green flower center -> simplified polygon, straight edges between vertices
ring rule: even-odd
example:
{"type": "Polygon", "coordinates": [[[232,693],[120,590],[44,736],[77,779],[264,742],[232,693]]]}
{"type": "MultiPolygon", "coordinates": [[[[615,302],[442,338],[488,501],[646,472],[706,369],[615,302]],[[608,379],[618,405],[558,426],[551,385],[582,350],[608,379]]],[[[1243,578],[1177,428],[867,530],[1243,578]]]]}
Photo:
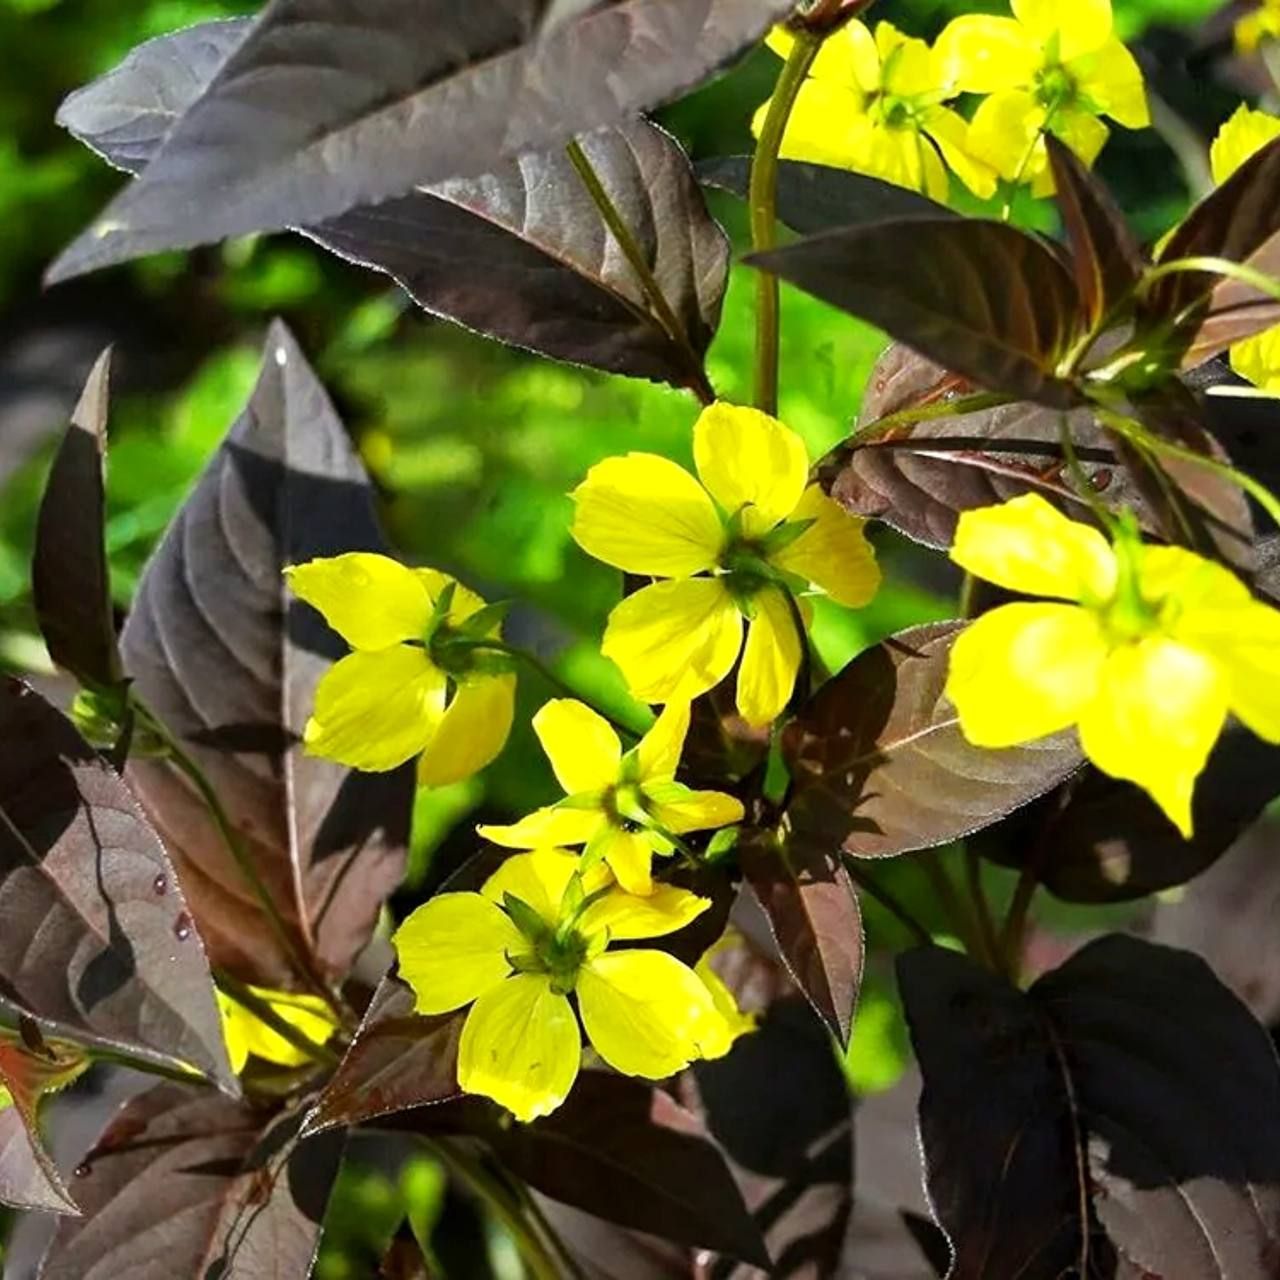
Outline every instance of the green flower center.
{"type": "Polygon", "coordinates": [[[903,129],[918,130],[920,126],[919,117],[921,113],[917,103],[910,99],[891,95],[882,95],[879,104],[880,117],[885,126],[891,129],[903,129]]]}
{"type": "Polygon", "coordinates": [[[1048,111],[1052,112],[1071,105],[1075,102],[1079,92],[1077,81],[1070,71],[1062,64],[1054,62],[1047,64],[1038,70],[1035,77],[1035,97],[1038,103],[1048,111]]]}
{"type": "Polygon", "coordinates": [[[645,829],[650,812],[650,805],[639,785],[634,782],[623,782],[605,792],[601,802],[601,806],[612,825],[630,833],[634,833],[645,829]]]}
{"type": "Polygon", "coordinates": [[[550,934],[536,946],[535,954],[542,966],[542,971],[550,976],[552,990],[561,995],[568,995],[574,988],[578,975],[587,955],[587,940],[575,930],[570,930],[562,937],[559,932],[550,934]]]}
{"type": "Polygon", "coordinates": [[[720,567],[723,571],[723,581],[726,588],[740,605],[745,604],[774,580],[776,576],[765,560],[763,549],[757,543],[744,539],[736,538],[731,540],[720,558],[720,567]]]}

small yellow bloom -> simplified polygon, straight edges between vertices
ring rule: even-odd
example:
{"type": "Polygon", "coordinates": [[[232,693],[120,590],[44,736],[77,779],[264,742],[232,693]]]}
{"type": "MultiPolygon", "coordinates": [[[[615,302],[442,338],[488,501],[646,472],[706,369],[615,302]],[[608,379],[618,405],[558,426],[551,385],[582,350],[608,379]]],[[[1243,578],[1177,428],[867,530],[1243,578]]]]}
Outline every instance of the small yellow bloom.
{"type": "Polygon", "coordinates": [[[1264,740],[1280,743],[1280,612],[1261,603],[1226,569],[1179,547],[1144,545],[1125,527],[1113,546],[1093,527],[1070,520],[1037,495],[1026,495],[994,507],[962,513],[950,557],[967,571],[1013,591],[1056,598],[1057,603],[1017,603],[1001,606],[974,621],[954,643],[946,688],[966,738],[980,746],[998,748],[1024,743],[1076,725],[1086,756],[1105,773],[1143,786],[1187,839],[1191,836],[1193,787],[1230,711],[1264,740]]]}
{"type": "Polygon", "coordinates": [[[515,676],[505,655],[484,651],[482,641],[499,637],[500,623],[481,598],[434,569],[411,569],[387,557],[369,553],[350,553],[286,568],[285,573],[294,594],[317,609],[355,651],[332,666],[317,686],[314,711],[303,733],[309,753],[367,771],[386,771],[419,755],[418,778],[424,786],[440,786],[465,779],[492,762],[507,740],[514,713],[515,676]]]}
{"type": "MultiPolygon", "coordinates": [[[[884,20],[877,24],[874,36],[864,23],[854,19],[824,42],[794,104],[780,150],[782,157],[820,163],[870,174],[945,201],[949,192],[948,167],[977,195],[984,198],[994,193],[997,174],[968,147],[968,126],[962,116],[942,104],[958,92],[946,76],[940,60],[924,41],[905,36],[884,20]]],[[[782,27],[770,35],[768,45],[785,58],[795,38],[782,27]]],[[[759,135],[770,104],[766,101],[756,113],[752,128],[759,135]]]]}
{"type": "MultiPolygon", "coordinates": [[[[280,1066],[300,1066],[310,1061],[309,1057],[252,1012],[222,991],[217,989],[216,993],[230,1064],[236,1073],[242,1072],[250,1055],[280,1066]]],[[[285,1022],[315,1044],[324,1045],[338,1028],[330,1011],[321,998],[250,986],[250,991],[261,999],[285,1022]]]]}
{"type": "MultiPolygon", "coordinates": [[[[695,972],[710,992],[716,1008],[723,1017],[730,1034],[724,1049],[725,1054],[738,1038],[756,1029],[758,1019],[754,1013],[744,1013],[739,1006],[734,994],[713,966],[712,962],[716,956],[741,944],[740,938],[734,930],[728,930],[715,944],[704,953],[695,966],[695,972]]],[[[707,1053],[705,1057],[720,1056],[707,1053]]]]}
{"type": "Polygon", "coordinates": [[[694,455],[700,483],[675,463],[656,455],[635,453],[598,463],[573,494],[576,506],[572,536],[589,554],[623,571],[662,579],[626,597],[610,616],[601,650],[620,667],[635,696],[654,703],[693,698],[724,680],[742,651],[737,683],[737,709],[750,724],[763,727],[783,712],[801,662],[803,637],[797,633],[788,597],[812,588],[851,608],[868,604],[879,584],[879,572],[861,520],[847,513],[808,481],[809,459],[802,439],[775,419],[752,409],[717,402],[702,411],[694,430],[694,455]],[[744,652],[742,634],[744,616],[750,623],[744,652]]]}
{"type": "Polygon", "coordinates": [[[1149,125],[1149,113],[1141,73],[1135,60],[1113,31],[1111,0],[1012,0],[1013,18],[969,14],[951,20],[936,44],[947,75],[964,91],[989,95],[979,106],[970,125],[970,149],[1009,182],[1029,182],[1035,195],[1049,194],[1054,187],[1043,135],[1051,131],[1088,165],[1093,163],[1109,135],[1108,127],[1097,117],[1106,116],[1131,129],[1149,125]]]}
{"type": "Polygon", "coordinates": [[[418,1014],[437,1015],[470,1005],[459,1044],[458,1083],[464,1091],[491,1097],[524,1122],[552,1112],[567,1098],[580,1066],[581,1040],[578,1017],[599,1057],[623,1074],[662,1080],[699,1058],[722,1055],[734,1036],[709,991],[693,970],[667,953],[650,949],[609,950],[610,943],[658,937],[678,931],[708,908],[709,901],[682,889],[662,885],[647,897],[634,897],[615,885],[602,865],[581,873],[579,859],[561,849],[543,849],[510,857],[478,892],[442,893],[414,911],[393,937],[402,978],[414,989],[418,1014]]]}
{"type": "MultiPolygon", "coordinates": [[[[1242,104],[1221,127],[1210,148],[1211,171],[1215,183],[1220,185],[1259,150],[1280,135],[1280,119],[1242,104]]],[[[1235,372],[1263,390],[1280,396],[1280,325],[1232,345],[1229,351],[1230,363],[1235,372]]],[[[1276,15],[1280,20],[1280,5],[1276,15]]]]}
{"type": "Polygon", "coordinates": [[[1237,19],[1234,26],[1234,36],[1236,47],[1241,53],[1251,53],[1256,51],[1264,41],[1280,39],[1280,0],[1261,0],[1257,7],[1237,19]]]}
{"type": "Polygon", "coordinates": [[[674,780],[689,725],[690,713],[688,702],[670,702],[641,741],[624,756],[617,734],[601,716],[580,702],[560,698],[543,705],[532,723],[567,798],[559,803],[538,810],[512,826],[479,826],[479,834],[496,844],[521,850],[550,845],[584,845],[584,863],[588,867],[603,860],[626,891],[639,895],[652,894],[651,862],[653,854],[669,854],[674,850],[668,836],[729,825],[743,819],[743,806],[736,798],[718,791],[693,791],[674,780]]]}

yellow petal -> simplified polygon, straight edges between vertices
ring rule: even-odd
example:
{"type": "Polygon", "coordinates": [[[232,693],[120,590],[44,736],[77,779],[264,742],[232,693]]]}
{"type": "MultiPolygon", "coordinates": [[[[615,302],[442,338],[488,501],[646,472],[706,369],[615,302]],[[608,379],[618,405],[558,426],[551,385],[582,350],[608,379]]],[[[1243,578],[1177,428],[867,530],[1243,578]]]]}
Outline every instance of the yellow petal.
{"type": "Polygon", "coordinates": [[[507,915],[481,894],[466,892],[441,893],[413,911],[390,939],[397,953],[400,977],[414,989],[416,1012],[426,1015],[443,1013],[463,1006],[503,981],[511,971],[507,956],[528,952],[528,943],[507,915]]]}
{"type": "Polygon", "coordinates": [[[576,987],[583,1024],[589,1039],[604,1061],[623,1074],[659,1080],[672,1075],[702,1055],[704,1043],[719,1047],[725,1034],[724,1022],[705,986],[688,966],[664,953],[647,949],[605,953],[587,962],[580,973],[576,987]]]}
{"type": "Polygon", "coordinates": [[[1046,115],[1031,93],[1019,88],[994,92],[979,104],[970,123],[968,135],[969,148],[983,162],[990,166],[1006,181],[1024,183],[1032,181],[1048,170],[1048,159],[1042,136],[1046,115]]]}
{"type": "Polygon", "coordinates": [[[869,603],[878,589],[881,578],[874,551],[865,536],[866,521],[845,511],[815,484],[806,489],[792,517],[794,521],[812,520],[810,527],[794,541],[769,558],[771,563],[783,570],[797,575],[846,607],[862,607],[869,603]]]}
{"type": "MultiPolygon", "coordinates": [[[[447,620],[455,624],[461,623],[485,606],[484,599],[448,575],[431,568],[419,568],[414,570],[414,574],[426,588],[433,605],[448,585],[452,584],[454,589],[447,620]]],[[[488,634],[492,635],[500,629],[500,624],[496,624],[488,634]]]]}
{"type": "Polygon", "coordinates": [[[636,748],[639,781],[672,777],[678,768],[690,722],[690,703],[682,699],[667,704],[636,748]]]}
{"type": "Polygon", "coordinates": [[[609,458],[593,467],[572,495],[576,505],[571,535],[588,554],[626,572],[682,579],[713,566],[724,544],[725,533],[712,501],[694,478],[669,459],[646,453],[631,453],[623,457],[609,458]]]}
{"type": "Polygon", "coordinates": [[[725,793],[709,791],[693,791],[688,797],[672,802],[655,804],[653,817],[666,830],[678,835],[693,831],[717,828],[742,821],[745,813],[742,804],[737,798],[725,793]]]}
{"type": "Polygon", "coordinates": [[[576,1078],[582,1053],[579,1027],[567,998],[553,991],[547,974],[527,973],[513,976],[479,998],[467,1017],[458,1047],[458,1085],[466,1092],[489,1097],[526,1122],[554,1111],[565,1100],[576,1078]]]}
{"type": "Polygon", "coordinates": [[[689,700],[719,683],[729,673],[741,646],[741,616],[724,586],[718,579],[702,578],[653,584],[627,597],[610,613],[601,652],[619,666],[633,694],[644,701],[665,703],[680,697],[689,700]]]}
{"type": "Polygon", "coordinates": [[[1232,620],[1231,638],[1214,652],[1230,682],[1230,706],[1233,713],[1254,733],[1272,743],[1280,742],[1280,611],[1254,602],[1232,620]]]}
{"type": "Polygon", "coordinates": [[[1076,79],[1078,91],[1098,109],[1128,128],[1143,128],[1149,125],[1150,119],[1142,74],[1135,57],[1120,40],[1113,37],[1104,43],[1101,48],[1076,60],[1069,69],[1076,79]]]}
{"type": "MultiPolygon", "coordinates": [[[[250,1010],[219,990],[217,995],[232,1068],[239,1074],[250,1055],[281,1066],[299,1066],[311,1061],[311,1056],[288,1041],[250,1010]]],[[[249,990],[264,1001],[278,1017],[315,1044],[324,1045],[337,1028],[329,1009],[320,998],[251,986],[249,990]]]]}
{"type": "Polygon", "coordinates": [[[1104,536],[1093,527],[1069,519],[1036,494],[1027,494],[999,505],[961,512],[951,553],[952,560],[970,573],[1013,591],[1077,601],[1106,601],[1114,591],[1116,578],[1115,554],[1104,536]]]}
{"type": "Polygon", "coordinates": [[[766,532],[793,512],[804,489],[810,464],[803,439],[776,419],[753,408],[717,402],[703,409],[694,428],[694,458],[701,481],[729,517],[740,512],[741,528],[748,539],[766,532]]]}
{"type": "Polygon", "coordinates": [[[1042,51],[1033,37],[1015,19],[983,15],[965,15],[953,19],[944,29],[936,42],[936,52],[944,80],[967,92],[987,94],[1031,85],[1042,61],[1042,51]]]}
{"type": "Polygon", "coordinates": [[[1229,350],[1230,363],[1233,370],[1252,384],[1273,395],[1280,395],[1280,326],[1275,326],[1255,336],[1235,344],[1229,350]]]}
{"type": "Polygon", "coordinates": [[[928,112],[923,121],[923,128],[940,151],[947,165],[973,194],[982,199],[990,198],[995,192],[999,175],[994,168],[981,159],[970,147],[968,122],[954,110],[940,106],[928,112]]]}
{"type": "Polygon", "coordinates": [[[608,820],[602,810],[547,806],[537,810],[512,825],[477,825],[477,832],[481,837],[499,846],[518,849],[535,849],[545,846],[573,846],[587,843],[608,820]]]}
{"type": "Polygon", "coordinates": [[[396,767],[419,753],[434,734],[442,716],[446,689],[445,676],[429,663],[423,649],[398,644],[382,651],[356,651],[336,663],[321,679],[316,690],[314,711],[303,733],[307,752],[367,771],[385,771],[396,767]]]}
{"type": "Polygon", "coordinates": [[[712,906],[710,900],[674,886],[659,884],[648,895],[636,895],[618,887],[587,908],[580,920],[581,930],[587,934],[607,933],[611,942],[664,936],[680,930],[712,906]]]}
{"type": "Polygon", "coordinates": [[[449,703],[435,733],[424,749],[418,765],[418,780],[422,786],[437,787],[461,781],[474,775],[494,760],[505,746],[514,718],[516,676],[476,676],[464,680],[449,703]]]}
{"type": "MultiPolygon", "coordinates": [[[[486,880],[480,892],[495,903],[501,904],[508,893],[520,899],[537,912],[547,924],[553,927],[560,922],[562,900],[569,882],[579,869],[580,859],[575,855],[557,848],[540,848],[528,853],[517,854],[507,858],[486,880]]],[[[608,884],[608,873],[597,873],[584,888],[589,893],[608,884]]]]}
{"type": "MultiPolygon", "coordinates": [[[[829,83],[846,89],[861,85],[868,93],[874,91],[879,85],[879,58],[874,41],[865,24],[854,19],[823,42],[810,68],[809,79],[829,83]]],[[[772,29],[766,39],[767,47],[781,58],[787,59],[794,45],[795,35],[784,26],[778,25],[772,29]]]]}
{"type": "Polygon", "coordinates": [[[1175,641],[1157,635],[1115,650],[1107,660],[1095,699],[1082,711],[1079,728],[1083,751],[1096,766],[1112,776],[1131,781],[1146,789],[1186,839],[1193,833],[1191,807],[1194,784],[1226,720],[1228,684],[1214,659],[1175,641]]]}
{"type": "Polygon", "coordinates": [[[615,827],[610,829],[605,837],[601,855],[620,885],[629,894],[647,896],[653,892],[654,887],[651,875],[653,848],[649,838],[645,834],[631,832],[615,827]]]}
{"type": "Polygon", "coordinates": [[[569,795],[603,790],[618,781],[622,752],[617,734],[604,718],[580,701],[562,698],[548,701],[533,718],[533,726],[561,787],[569,795]]]}
{"type": "Polygon", "coordinates": [[[1242,103],[1220,128],[1210,147],[1210,162],[1213,181],[1219,185],[1226,181],[1241,165],[1265,145],[1280,135],[1280,119],[1265,112],[1255,110],[1242,103]]]}
{"type": "MultiPolygon", "coordinates": [[[[1068,108],[1057,111],[1048,128],[1081,162],[1087,168],[1092,167],[1109,136],[1109,130],[1103,121],[1089,111],[1081,108],[1068,108]]],[[[1042,138],[1037,142],[1032,163],[1028,167],[1032,194],[1038,197],[1053,195],[1054,189],[1052,170],[1048,163],[1047,151],[1042,138]]]]}
{"type": "Polygon", "coordinates": [[[705,985],[712,998],[714,1005],[724,1022],[727,1035],[722,1044],[704,1044],[703,1056],[709,1059],[724,1056],[738,1038],[754,1030],[758,1024],[755,1015],[742,1012],[732,992],[711,964],[711,959],[717,950],[718,944],[703,955],[694,968],[695,973],[705,985]]]}
{"type": "Polygon", "coordinates": [[[802,655],[802,638],[798,635],[784,592],[776,587],[767,587],[754,597],[755,614],[750,623],[737,682],[736,704],[739,712],[752,727],[761,727],[770,723],[784,710],[793,690],[802,655]]]}
{"type": "Polygon", "coordinates": [[[431,615],[431,601],[419,577],[411,569],[386,556],[360,552],[316,559],[283,570],[293,593],[319,611],[329,625],[355,649],[379,650],[403,641],[421,639],[431,615]]]}
{"type": "Polygon", "coordinates": [[[997,748],[1032,741],[1071,726],[1095,696],[1108,651],[1100,624],[1092,612],[1072,605],[1019,603],[1001,606],[983,615],[962,632],[953,645],[945,693],[955,705],[963,735],[978,746],[997,748]]]}
{"type": "MultiPolygon", "coordinates": [[[[858,159],[864,149],[860,140],[871,126],[863,97],[858,91],[823,81],[806,80],[800,90],[788,121],[780,151],[781,158],[826,164],[834,167],[858,169],[861,165],[858,159]]],[[[763,105],[753,121],[753,130],[758,135],[768,103],[763,105]]]]}
{"type": "Polygon", "coordinates": [[[1113,22],[1111,0],[1011,0],[1011,7],[1016,18],[1041,46],[1047,46],[1056,34],[1058,41],[1058,56],[1063,63],[1101,48],[1111,35],[1113,22]]]}

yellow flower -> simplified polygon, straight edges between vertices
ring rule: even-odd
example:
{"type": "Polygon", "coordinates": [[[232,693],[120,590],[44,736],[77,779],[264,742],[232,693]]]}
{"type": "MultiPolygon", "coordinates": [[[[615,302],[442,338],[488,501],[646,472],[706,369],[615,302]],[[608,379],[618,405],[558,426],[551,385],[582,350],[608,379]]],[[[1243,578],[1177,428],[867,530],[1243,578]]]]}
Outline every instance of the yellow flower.
{"type": "MultiPolygon", "coordinates": [[[[735,930],[730,929],[702,955],[695,966],[695,972],[710,992],[715,1006],[724,1019],[729,1032],[729,1038],[724,1047],[725,1054],[738,1038],[756,1029],[758,1019],[754,1013],[743,1013],[733,993],[712,964],[713,959],[721,953],[742,945],[740,937],[735,930]]],[[[703,1057],[721,1056],[707,1053],[703,1057]]]]}
{"type": "Polygon", "coordinates": [[[1280,742],[1280,612],[1255,601],[1245,586],[1223,567],[1178,547],[1142,545],[1131,522],[1122,526],[1114,546],[1091,526],[1071,521],[1035,494],[1002,504],[961,514],[951,557],[960,567],[1010,590],[1055,598],[1055,603],[1015,603],[998,607],[970,624],[954,644],[946,688],[966,738],[980,746],[996,748],[1027,742],[1076,725],[1085,755],[1102,771],[1145,788],[1186,838],[1191,835],[1193,786],[1230,711],[1267,742],[1280,742]]]}
{"type": "Polygon", "coordinates": [[[578,858],[560,849],[542,849],[510,857],[487,881],[480,892],[444,892],[413,912],[393,937],[402,978],[414,989],[418,1014],[437,1015],[470,1005],[459,1044],[458,1082],[463,1091],[490,1096],[524,1122],[553,1111],[568,1095],[580,1066],[581,1034],[569,997],[573,994],[585,1033],[601,1058],[620,1073],[654,1079],[670,1076],[698,1058],[723,1054],[733,1036],[706,986],[689,967],[665,952],[649,949],[608,950],[611,943],[663,936],[681,929],[710,906],[708,900],[676,887],[660,886],[649,896],[636,898],[615,885],[602,865],[580,874],[578,858]]]}
{"type": "MultiPolygon", "coordinates": [[[[1211,145],[1210,160],[1214,182],[1220,185],[1255,153],[1280,135],[1280,119],[1242,104],[1222,126],[1211,145]]],[[[1263,390],[1280,396],[1280,325],[1230,346],[1229,355],[1230,363],[1235,372],[1263,390]]],[[[1276,16],[1280,21],[1280,4],[1276,16]]]]}
{"type": "Polygon", "coordinates": [[[551,845],[584,845],[584,867],[603,861],[626,890],[637,895],[652,894],[651,860],[654,853],[669,854],[674,850],[668,836],[716,828],[742,820],[744,806],[733,796],[713,791],[693,791],[674,780],[689,725],[689,703],[671,701],[636,747],[624,755],[617,734],[601,716],[580,702],[560,698],[543,705],[532,723],[566,796],[560,803],[540,809],[512,826],[479,826],[479,835],[504,847],[528,849],[551,845]]]}
{"type": "Polygon", "coordinates": [[[964,91],[990,95],[979,105],[970,126],[970,149],[1010,182],[1029,182],[1035,195],[1049,194],[1054,188],[1043,134],[1053,132],[1088,165],[1093,163],[1109,135],[1108,127],[1097,117],[1104,115],[1131,129],[1148,125],[1149,115],[1141,72],[1125,45],[1114,35],[1110,0],[1012,0],[1013,18],[970,14],[953,19],[940,35],[936,46],[947,72],[964,91]]]}
{"type": "Polygon", "coordinates": [[[350,553],[290,567],[284,571],[294,594],[315,607],[354,650],[329,670],[317,686],[314,711],[303,732],[307,751],[365,771],[386,771],[420,754],[418,777],[423,786],[440,786],[469,777],[494,760],[507,740],[514,713],[515,678],[506,655],[485,651],[481,642],[498,638],[501,621],[479,596],[434,569],[410,569],[387,557],[369,553],[350,553]]]}
{"type": "Polygon", "coordinates": [[[610,615],[601,651],[621,668],[635,696],[657,703],[696,697],[723,680],[742,651],[737,683],[737,709],[752,726],[766,725],[786,708],[800,664],[804,637],[797,633],[788,596],[811,586],[849,607],[865,606],[878,588],[879,574],[861,519],[849,515],[808,481],[808,456],[802,439],[775,419],[752,409],[717,402],[702,411],[694,430],[694,456],[701,484],[675,463],[653,454],[633,453],[597,464],[573,494],[577,506],[571,535],[591,555],[626,572],[663,579],[628,596],[610,615]],[[742,636],[744,616],[750,621],[744,651],[742,636]]]}
{"type": "Polygon", "coordinates": [[[1236,47],[1241,53],[1251,53],[1256,51],[1264,41],[1280,38],[1280,0],[1262,0],[1256,8],[1237,19],[1234,26],[1234,36],[1236,47]]]}
{"type": "MultiPolygon", "coordinates": [[[[989,197],[995,190],[996,173],[971,152],[965,119],[942,104],[958,92],[945,75],[940,60],[924,41],[905,36],[887,22],[877,23],[874,36],[864,23],[854,19],[824,42],[794,104],[780,150],[783,157],[820,163],[870,174],[945,201],[949,192],[947,166],[979,197],[989,197]]],[[[771,49],[786,58],[795,38],[783,28],[776,28],[767,41],[771,49]]],[[[756,113],[752,128],[758,136],[770,105],[767,101],[756,113]]]]}
{"type": "MultiPolygon", "coordinates": [[[[236,1073],[242,1072],[250,1055],[271,1063],[288,1067],[304,1065],[312,1059],[248,1009],[220,990],[216,992],[230,1064],[236,1073]]],[[[261,999],[286,1023],[314,1043],[321,1045],[327,1042],[337,1028],[331,1012],[319,997],[249,986],[250,991],[261,999]]]]}

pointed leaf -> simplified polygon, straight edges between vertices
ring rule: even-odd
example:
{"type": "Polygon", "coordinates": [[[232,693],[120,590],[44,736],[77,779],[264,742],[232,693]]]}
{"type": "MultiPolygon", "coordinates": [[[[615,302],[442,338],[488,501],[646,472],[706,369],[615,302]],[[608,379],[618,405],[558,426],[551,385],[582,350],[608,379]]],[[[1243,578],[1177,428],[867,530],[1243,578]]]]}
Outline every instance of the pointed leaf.
{"type": "Polygon", "coordinates": [[[40,504],[32,563],[32,590],[37,618],[52,660],[87,685],[102,688],[116,686],[121,678],[103,530],[105,512],[104,481],[110,352],[107,348],[95,362],[53,462],[40,504]]]}
{"type": "MultiPolygon", "coordinates": [[[[121,639],[125,667],[143,701],[173,731],[207,774],[302,950],[330,975],[341,977],[371,934],[380,907],[401,874],[413,785],[411,768],[387,774],[357,774],[303,753],[300,740],[319,678],[347,649],[314,611],[289,596],[281,570],[285,565],[351,550],[381,550],[368,479],[328,398],[289,332],[277,321],[268,335],[262,372],[248,405],[207,467],[146,568],[121,639]]],[[[289,984],[291,969],[237,866],[191,787],[167,762],[134,760],[128,776],[171,849],[213,962],[246,981],[277,987],[289,984]]]]}
{"type": "Polygon", "coordinates": [[[1114,313],[1117,307],[1130,297],[1146,266],[1139,244],[1106,189],[1071,150],[1050,133],[1045,136],[1059,204],[1072,257],[1072,265],[1079,297],[1091,325],[1114,313]]]}
{"type": "Polygon", "coordinates": [[[191,1064],[234,1092],[238,1086],[227,1062],[206,956],[166,852],[123,782],[80,736],[64,716],[23,683],[7,677],[0,685],[0,919],[0,997],[58,1036],[117,1049],[177,1067],[191,1064]]]}
{"type": "Polygon", "coordinates": [[[794,782],[787,814],[795,841],[844,850],[857,857],[883,857],[948,842],[986,827],[1058,784],[1079,767],[1082,758],[1073,732],[1012,748],[994,751],[969,745],[961,731],[954,710],[943,694],[951,646],[964,624],[940,623],[909,629],[864,652],[824,686],[784,732],[783,748],[794,782]]]}
{"type": "Polygon", "coordinates": [[[54,266],[49,278],[60,279],[147,253],[329,218],[355,207],[402,195],[416,185],[484,174],[526,151],[556,147],[583,130],[616,125],[691,88],[748,47],[791,7],[790,0],[615,0],[565,9],[545,0],[504,0],[499,4],[460,7],[451,0],[387,0],[354,8],[341,0],[272,0],[198,102],[179,122],[142,178],[121,194],[54,266]]]}
{"type": "Polygon", "coordinates": [[[766,917],[781,956],[792,979],[842,1045],[847,1043],[861,979],[865,946],[858,900],[840,858],[829,842],[808,841],[798,834],[779,839],[767,832],[753,832],[745,837],[739,853],[743,872],[766,917]]]}
{"type": "Polygon", "coordinates": [[[340,1066],[305,1119],[304,1132],[311,1135],[338,1126],[353,1126],[384,1116],[457,1098],[460,1094],[456,1077],[457,1051],[466,1010],[433,1017],[418,1016],[414,1011],[415,997],[408,985],[390,974],[381,981],[351,1045],[340,1066]]]}
{"type": "Polygon", "coordinates": [[[776,275],[836,307],[886,330],[890,335],[987,389],[1031,399],[1055,408],[1070,408],[1080,397],[1054,371],[1082,326],[1082,316],[1074,282],[1053,252],[1028,235],[1002,223],[948,217],[902,219],[822,233],[746,259],[750,264],[776,275]]]}
{"type": "MultiPolygon", "coordinates": [[[[942,218],[959,217],[953,211],[912,190],[872,176],[809,162],[781,160],[777,166],[777,219],[800,235],[912,217],[942,218]]],[[[752,157],[745,155],[712,158],[699,162],[694,169],[703,186],[724,190],[745,200],[748,195],[752,157]]]]}
{"type": "Polygon", "coordinates": [[[1280,1242],[1280,1071],[1268,1035],[1198,957],[1127,937],[1111,936],[1094,941],[1023,994],[956,953],[929,947],[898,958],[899,979],[924,1082],[919,1121],[932,1205],[956,1252],[950,1280],[1018,1275],[1025,1280],[1058,1280],[1065,1274],[1109,1274],[1119,1258],[1123,1275],[1159,1275],[1164,1280],[1262,1280],[1273,1275],[1280,1242]]]}
{"type": "Polygon", "coordinates": [[[299,1144],[297,1111],[277,1113],[191,1091],[183,1086],[161,1085],[129,1103],[79,1169],[75,1187],[84,1217],[62,1222],[40,1272],[42,1280],[187,1280],[271,1280],[308,1275],[316,1252],[322,1221],[344,1144],[343,1135],[329,1135],[299,1144]]]}

